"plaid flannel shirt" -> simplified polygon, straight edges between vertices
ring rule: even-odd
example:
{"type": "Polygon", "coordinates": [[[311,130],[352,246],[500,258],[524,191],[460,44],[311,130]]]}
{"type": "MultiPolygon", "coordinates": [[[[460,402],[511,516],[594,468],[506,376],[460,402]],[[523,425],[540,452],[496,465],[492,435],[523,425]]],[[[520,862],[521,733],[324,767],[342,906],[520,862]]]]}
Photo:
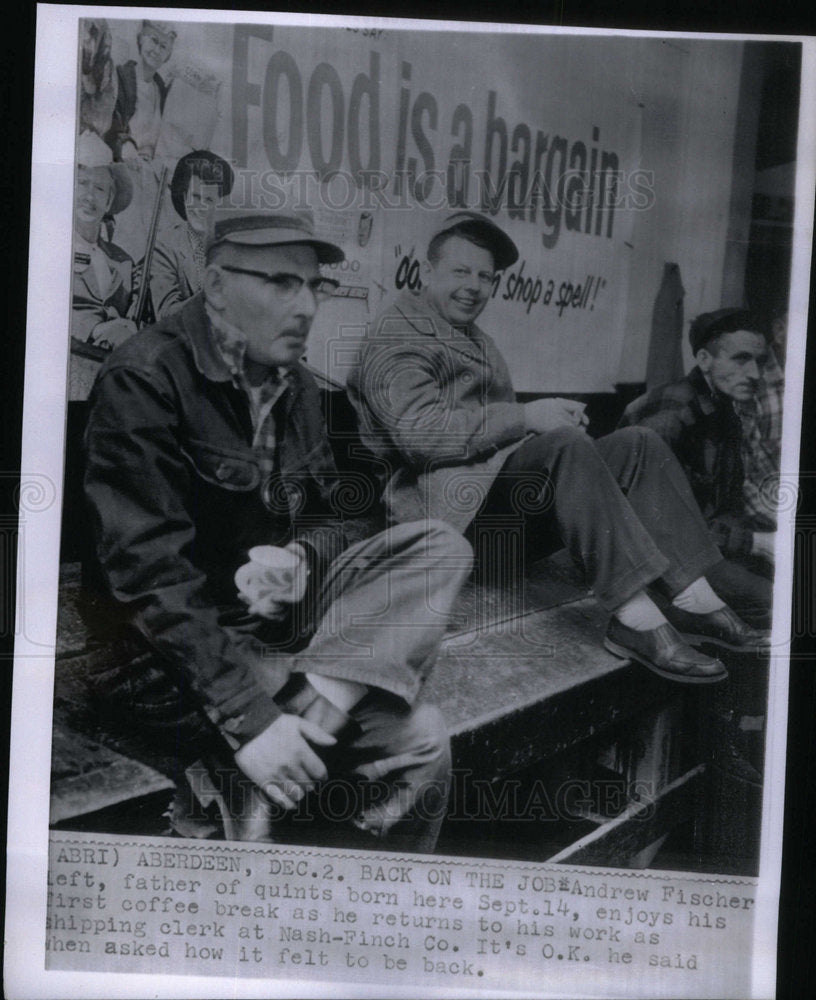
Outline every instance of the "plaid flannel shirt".
{"type": "Polygon", "coordinates": [[[727,556],[749,555],[752,549],[754,531],[774,530],[767,511],[762,517],[746,506],[743,424],[730,398],[712,391],[701,370],[696,366],[685,378],[653,390],[628,405],[619,426],[641,425],[652,428],[669,444],[686,472],[696,499],[721,551],[727,556]]]}
{"type": "Polygon", "coordinates": [[[743,488],[746,513],[753,517],[767,519],[774,525],[776,521],[776,490],[780,468],[784,385],[784,373],[771,352],[764,368],[757,393],[753,399],[744,403],[736,401],[735,408],[742,422],[743,432],[742,456],[745,473],[743,488]]]}
{"type": "Polygon", "coordinates": [[[252,386],[246,377],[245,365],[246,340],[243,333],[235,326],[227,322],[215,311],[205,306],[214,336],[216,346],[230,372],[234,385],[247,396],[253,427],[253,449],[257,457],[262,474],[267,477],[275,471],[276,437],[276,427],[273,413],[274,405],[288,388],[290,372],[284,368],[271,368],[263,382],[257,386],[252,386]]]}

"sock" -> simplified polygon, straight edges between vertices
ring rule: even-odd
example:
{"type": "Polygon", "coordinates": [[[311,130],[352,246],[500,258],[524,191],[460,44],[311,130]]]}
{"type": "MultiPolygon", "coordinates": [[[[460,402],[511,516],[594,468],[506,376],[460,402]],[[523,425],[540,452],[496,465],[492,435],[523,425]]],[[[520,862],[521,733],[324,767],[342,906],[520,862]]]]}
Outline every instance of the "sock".
{"type": "Polygon", "coordinates": [[[666,619],[657,606],[645,592],[641,591],[614,610],[614,615],[621,624],[638,631],[644,631],[656,628],[666,623],[666,619]]]}
{"type": "Polygon", "coordinates": [[[699,577],[672,599],[672,605],[687,612],[701,614],[705,614],[722,608],[726,605],[717,595],[704,577],[699,577]]]}

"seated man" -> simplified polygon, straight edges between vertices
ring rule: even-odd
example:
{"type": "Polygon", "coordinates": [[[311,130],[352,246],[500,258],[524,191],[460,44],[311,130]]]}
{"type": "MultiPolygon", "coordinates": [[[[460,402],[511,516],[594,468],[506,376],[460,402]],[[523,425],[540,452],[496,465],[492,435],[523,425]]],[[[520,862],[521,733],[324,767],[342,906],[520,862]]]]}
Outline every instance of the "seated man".
{"type": "MultiPolygon", "coordinates": [[[[685,471],[698,504],[725,559],[707,573],[711,583],[747,620],[760,625],[768,625],[772,600],[772,568],[775,525],[773,499],[778,463],[779,434],[770,441],[761,431],[763,414],[757,408],[764,367],[770,355],[761,324],[745,310],[729,308],[699,315],[690,326],[690,341],[697,364],[686,377],[651,391],[629,404],[620,423],[624,426],[637,425],[653,429],[668,443],[685,471]]],[[[767,403],[781,400],[781,374],[773,364],[772,392],[762,393],[767,403]]],[[[780,424],[781,407],[775,404],[773,415],[780,424]]]]}
{"type": "Polygon", "coordinates": [[[516,402],[507,367],[492,341],[475,323],[490,298],[496,272],[512,264],[519,255],[514,243],[491,220],[472,212],[457,212],[430,241],[420,293],[405,292],[375,320],[362,347],[359,365],[349,374],[348,391],[359,417],[362,440],[384,467],[386,504],[396,522],[427,516],[444,519],[475,537],[495,523],[523,524],[526,552],[538,556],[563,544],[583,568],[600,603],[613,614],[604,643],[616,655],[632,657],[665,678],[692,683],[717,682],[728,676],[721,662],[690,647],[671,622],[693,641],[702,638],[730,648],[753,649],[768,639],[746,626],[711,589],[703,575],[721,558],[709,535],[680,466],[658,436],[642,429],[621,431],[594,442],[586,434],[583,406],[565,399],[543,399],[523,404],[516,402]],[[659,581],[672,602],[664,616],[645,591],[659,581]]]}
{"type": "MultiPolygon", "coordinates": [[[[198,782],[198,800],[220,803],[226,836],[242,840],[297,836],[292,811],[307,806],[306,793],[330,775],[345,781],[345,799],[360,787],[354,836],[385,836],[398,849],[432,851],[444,812],[450,765],[447,731],[436,707],[415,701],[436,656],[451,605],[473,561],[466,541],[444,524],[423,521],[372,534],[371,519],[343,519],[337,480],[315,382],[299,362],[318,303],[337,284],[321,276],[318,264],[343,260],[341,248],[316,238],[309,216],[220,207],[212,217],[203,290],[165,321],[142,331],[107,360],[94,387],[86,439],[86,491],[94,523],[101,580],[99,620],[119,644],[119,654],[90,681],[108,725],[146,741],[169,756],[180,789],[173,815],[177,832],[203,836],[183,808],[183,774],[198,782]],[[285,594],[236,591],[235,575],[257,545],[283,547],[300,567],[285,594]]],[[[201,810],[189,794],[185,806],[201,810]]]]}

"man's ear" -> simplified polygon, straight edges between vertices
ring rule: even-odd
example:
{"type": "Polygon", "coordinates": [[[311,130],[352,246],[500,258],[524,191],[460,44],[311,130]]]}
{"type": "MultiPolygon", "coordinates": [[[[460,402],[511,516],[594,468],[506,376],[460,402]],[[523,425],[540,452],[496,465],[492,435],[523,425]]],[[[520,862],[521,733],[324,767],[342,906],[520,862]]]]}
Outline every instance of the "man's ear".
{"type": "Polygon", "coordinates": [[[422,262],[421,269],[421,276],[423,284],[427,284],[434,270],[433,265],[427,259],[422,262]]]}
{"type": "Polygon", "coordinates": [[[213,263],[209,263],[205,270],[203,280],[203,289],[206,301],[212,305],[217,311],[223,311],[226,304],[225,297],[225,291],[223,273],[219,267],[213,263]]]}
{"type": "Polygon", "coordinates": [[[712,354],[705,348],[700,348],[695,356],[695,362],[703,373],[707,375],[710,370],[712,362],[712,354]]]}

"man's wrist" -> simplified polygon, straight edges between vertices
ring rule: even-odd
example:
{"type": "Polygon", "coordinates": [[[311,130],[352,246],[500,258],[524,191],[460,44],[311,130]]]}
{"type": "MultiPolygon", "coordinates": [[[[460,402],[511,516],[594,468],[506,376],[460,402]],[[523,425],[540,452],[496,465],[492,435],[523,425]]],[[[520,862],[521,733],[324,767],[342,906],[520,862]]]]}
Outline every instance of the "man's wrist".
{"type": "Polygon", "coordinates": [[[323,731],[335,737],[351,723],[351,717],[331,702],[321,694],[317,693],[315,699],[301,712],[300,717],[319,726],[323,731]]]}

